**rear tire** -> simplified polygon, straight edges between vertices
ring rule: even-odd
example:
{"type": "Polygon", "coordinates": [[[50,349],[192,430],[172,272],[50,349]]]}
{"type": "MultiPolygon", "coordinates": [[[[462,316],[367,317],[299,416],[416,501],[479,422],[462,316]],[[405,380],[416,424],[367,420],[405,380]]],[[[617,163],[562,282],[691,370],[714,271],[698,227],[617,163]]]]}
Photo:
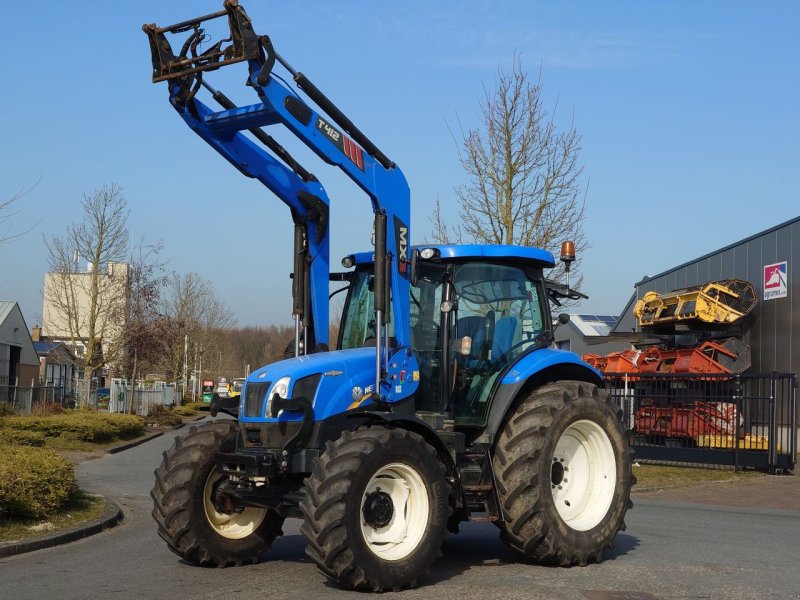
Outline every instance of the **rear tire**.
{"type": "Polygon", "coordinates": [[[158,525],[158,534],[173,552],[188,561],[205,567],[225,567],[253,563],[265,551],[269,549],[275,538],[280,535],[283,518],[272,510],[247,507],[238,512],[220,513],[214,509],[213,492],[224,475],[218,471],[214,459],[215,452],[231,452],[235,450],[238,433],[238,425],[230,421],[218,421],[191,428],[185,436],[176,438],[172,447],[164,452],[162,462],[155,472],[156,482],[151,494],[154,504],[152,514],[158,525]]]}
{"type": "Polygon", "coordinates": [[[325,575],[343,586],[372,591],[398,590],[415,585],[419,577],[427,573],[432,562],[440,555],[450,513],[448,484],[445,479],[445,470],[434,449],[420,435],[401,429],[386,429],[377,427],[342,433],[341,439],[328,443],[324,454],[315,462],[312,475],[305,482],[306,496],[300,505],[305,518],[300,530],[308,541],[307,554],[325,575]]]}
{"type": "Polygon", "coordinates": [[[499,435],[493,461],[503,513],[500,525],[502,539],[515,550],[534,561],[562,566],[581,565],[601,561],[604,548],[610,546],[618,531],[625,529],[624,518],[626,511],[631,508],[630,491],[633,482],[630,453],[619,418],[619,410],[612,406],[608,393],[591,384],[575,381],[550,383],[535,390],[517,406],[499,435]]]}

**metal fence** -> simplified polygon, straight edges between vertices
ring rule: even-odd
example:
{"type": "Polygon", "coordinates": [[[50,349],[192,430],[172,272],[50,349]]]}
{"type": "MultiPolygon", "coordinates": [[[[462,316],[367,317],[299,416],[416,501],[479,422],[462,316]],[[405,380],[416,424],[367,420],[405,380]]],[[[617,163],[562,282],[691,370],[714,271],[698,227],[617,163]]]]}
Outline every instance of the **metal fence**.
{"type": "Polygon", "coordinates": [[[783,373],[732,375],[728,374],[619,374],[605,374],[606,387],[623,412],[623,422],[637,459],[761,468],[774,472],[792,470],[795,464],[797,447],[796,375],[783,373]]]}
{"type": "Polygon", "coordinates": [[[99,388],[93,385],[87,392],[85,388],[72,389],[67,386],[0,386],[0,403],[8,403],[14,412],[21,415],[29,415],[38,408],[47,409],[54,406],[65,408],[85,407],[102,411],[123,413],[130,412],[146,417],[153,407],[159,405],[172,406],[178,398],[174,384],[159,382],[146,384],[141,382],[134,386],[123,379],[113,379],[109,388],[99,388]]]}
{"type": "Polygon", "coordinates": [[[0,402],[9,403],[16,414],[29,415],[36,406],[46,406],[59,405],[64,408],[70,408],[75,406],[73,392],[69,387],[63,385],[59,386],[0,386],[0,402]]]}
{"type": "Polygon", "coordinates": [[[141,383],[134,385],[122,379],[112,379],[109,391],[107,406],[108,412],[132,412],[141,416],[147,416],[152,408],[159,405],[171,406],[175,404],[177,398],[175,385],[159,382],[147,384],[141,383]]]}

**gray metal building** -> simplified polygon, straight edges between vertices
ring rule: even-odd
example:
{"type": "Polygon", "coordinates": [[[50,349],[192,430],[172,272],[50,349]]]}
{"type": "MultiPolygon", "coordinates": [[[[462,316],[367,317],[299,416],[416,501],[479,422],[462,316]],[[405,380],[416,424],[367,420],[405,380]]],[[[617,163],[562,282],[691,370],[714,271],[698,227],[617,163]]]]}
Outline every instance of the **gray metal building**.
{"type": "Polygon", "coordinates": [[[635,292],[612,331],[612,335],[638,331],[633,309],[637,301],[647,292],[652,290],[662,294],[716,280],[735,278],[750,281],[755,288],[758,303],[750,316],[744,331],[744,340],[752,349],[752,373],[767,373],[772,371],[800,373],[800,270],[800,216],[789,221],[716,251],[643,280],[635,284],[635,292]]]}
{"type": "MultiPolygon", "coordinates": [[[[752,363],[749,372],[754,374],[785,373],[800,373],[800,254],[800,216],[772,228],[643,280],[635,284],[635,292],[612,330],[611,338],[640,331],[633,310],[637,302],[648,290],[663,294],[708,282],[734,278],[748,281],[753,284],[758,302],[737,333],[751,348],[752,363]]],[[[774,395],[781,428],[789,424],[790,415],[794,412],[794,423],[800,422],[800,409],[794,402],[795,390],[787,389],[774,395]]],[[[800,445],[800,426],[795,432],[795,449],[800,445]]]]}

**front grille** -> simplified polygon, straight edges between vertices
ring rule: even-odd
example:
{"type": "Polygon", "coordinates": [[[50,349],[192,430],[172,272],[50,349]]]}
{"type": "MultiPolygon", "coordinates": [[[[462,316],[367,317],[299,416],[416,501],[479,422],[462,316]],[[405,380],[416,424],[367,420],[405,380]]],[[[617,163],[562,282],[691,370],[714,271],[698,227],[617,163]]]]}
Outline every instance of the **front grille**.
{"type": "Polygon", "coordinates": [[[264,417],[264,403],[265,397],[271,385],[271,382],[253,382],[245,384],[244,414],[245,417],[264,417]]]}
{"type": "Polygon", "coordinates": [[[320,374],[315,374],[313,375],[307,376],[300,379],[296,382],[293,388],[292,397],[296,398],[300,397],[304,397],[313,404],[315,394],[322,375],[320,374]]]}

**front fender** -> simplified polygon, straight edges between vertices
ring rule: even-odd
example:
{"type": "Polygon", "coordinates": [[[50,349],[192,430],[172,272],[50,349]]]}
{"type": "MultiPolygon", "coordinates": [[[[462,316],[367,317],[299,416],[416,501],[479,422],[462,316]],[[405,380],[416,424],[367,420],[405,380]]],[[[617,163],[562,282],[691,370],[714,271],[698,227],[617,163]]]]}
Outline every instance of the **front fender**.
{"type": "Polygon", "coordinates": [[[437,451],[440,459],[444,462],[448,475],[457,475],[456,462],[456,456],[464,452],[463,434],[450,433],[450,435],[438,432],[422,419],[410,414],[368,410],[360,413],[354,413],[352,417],[366,420],[367,422],[380,423],[387,426],[402,428],[417,433],[430,445],[437,451]]]}

